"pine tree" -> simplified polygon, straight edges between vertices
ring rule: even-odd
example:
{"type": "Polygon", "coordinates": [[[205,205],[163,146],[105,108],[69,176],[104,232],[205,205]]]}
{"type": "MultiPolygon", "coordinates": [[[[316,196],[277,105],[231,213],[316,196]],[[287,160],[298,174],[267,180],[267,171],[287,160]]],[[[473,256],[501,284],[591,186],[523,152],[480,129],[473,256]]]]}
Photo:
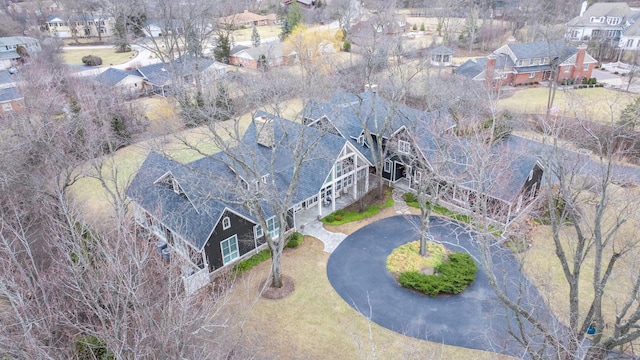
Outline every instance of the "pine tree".
{"type": "Polygon", "coordinates": [[[285,15],[282,22],[282,32],[280,35],[281,40],[285,39],[297,25],[301,23],[303,19],[303,15],[300,6],[296,1],[292,1],[288,7],[285,15]]]}
{"type": "Polygon", "coordinates": [[[229,36],[226,34],[219,34],[217,44],[214,51],[214,55],[217,61],[227,64],[229,63],[229,57],[231,49],[230,50],[231,44],[230,46],[229,36]]]}
{"type": "Polygon", "coordinates": [[[260,36],[258,32],[257,28],[254,24],[253,29],[251,39],[253,46],[256,47],[260,46],[261,41],[260,36]]]}

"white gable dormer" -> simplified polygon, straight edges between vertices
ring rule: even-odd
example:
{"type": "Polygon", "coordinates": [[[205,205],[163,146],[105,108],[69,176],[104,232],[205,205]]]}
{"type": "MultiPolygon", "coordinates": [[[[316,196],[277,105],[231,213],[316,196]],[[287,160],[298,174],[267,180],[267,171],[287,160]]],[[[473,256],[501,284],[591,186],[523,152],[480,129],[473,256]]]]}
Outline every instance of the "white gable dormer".
{"type": "Polygon", "coordinates": [[[187,195],[186,194],[180,185],[178,181],[172,173],[171,171],[168,171],[155,181],[154,180],[154,184],[161,184],[167,186],[169,186],[174,192],[174,193],[178,194],[187,195]]]}

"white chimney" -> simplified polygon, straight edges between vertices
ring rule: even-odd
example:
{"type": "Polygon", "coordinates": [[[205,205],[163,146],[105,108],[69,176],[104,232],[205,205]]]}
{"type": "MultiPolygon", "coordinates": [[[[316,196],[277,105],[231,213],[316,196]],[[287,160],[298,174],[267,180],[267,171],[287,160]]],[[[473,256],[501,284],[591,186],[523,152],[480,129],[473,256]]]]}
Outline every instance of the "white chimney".
{"type": "Polygon", "coordinates": [[[582,4],[580,13],[580,17],[582,17],[588,6],[588,2],[585,0],[582,4]]]}
{"type": "Polygon", "coordinates": [[[274,143],[274,137],[273,120],[264,116],[260,116],[253,119],[256,127],[257,135],[257,143],[266,147],[273,147],[274,143]]]}

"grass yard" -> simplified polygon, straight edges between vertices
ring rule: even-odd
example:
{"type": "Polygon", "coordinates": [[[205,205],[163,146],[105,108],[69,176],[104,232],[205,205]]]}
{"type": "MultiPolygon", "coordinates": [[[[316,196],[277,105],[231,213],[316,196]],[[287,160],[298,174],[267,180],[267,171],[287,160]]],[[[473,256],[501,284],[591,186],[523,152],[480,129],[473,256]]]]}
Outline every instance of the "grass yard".
{"type": "MultiPolygon", "coordinates": [[[[554,104],[558,106],[558,116],[579,117],[586,120],[604,123],[616,122],[619,118],[621,111],[631,102],[635,99],[636,95],[603,88],[589,88],[585,89],[557,90],[555,97],[554,104]]],[[[511,96],[498,101],[498,107],[502,110],[508,110],[514,113],[535,114],[545,114],[548,97],[548,87],[533,88],[518,90],[511,96]]]]}
{"type": "MultiPolygon", "coordinates": [[[[281,26],[275,25],[270,26],[261,26],[257,27],[261,40],[279,36],[282,30],[281,26]]],[[[251,26],[250,28],[235,30],[232,34],[233,40],[237,42],[244,41],[251,41],[251,38],[253,30],[251,26]]]]}
{"type": "MultiPolygon", "coordinates": [[[[365,317],[348,305],[331,287],[326,274],[326,266],[329,255],[323,251],[324,245],[317,239],[307,236],[302,245],[297,249],[285,251],[283,255],[283,273],[293,278],[295,282],[295,292],[281,300],[258,299],[248,316],[247,322],[243,331],[248,342],[256,338],[265,337],[264,341],[251,342],[251,345],[260,344],[258,351],[260,358],[274,359],[278,358],[297,359],[419,359],[507,359],[508,357],[499,354],[448,346],[407,337],[367,321],[365,317]]],[[[247,304],[247,300],[256,299],[260,282],[266,279],[270,269],[271,262],[267,260],[239,278],[231,297],[231,303],[247,304]]]]}
{"type": "Polygon", "coordinates": [[[69,49],[63,50],[61,55],[64,63],[71,65],[83,65],[82,61],[82,57],[88,55],[93,55],[102,58],[103,62],[100,67],[106,67],[123,63],[132,59],[137,54],[133,51],[124,53],[116,53],[114,48],[108,47],[110,48],[86,49],[81,48],[75,49],[69,49]]]}

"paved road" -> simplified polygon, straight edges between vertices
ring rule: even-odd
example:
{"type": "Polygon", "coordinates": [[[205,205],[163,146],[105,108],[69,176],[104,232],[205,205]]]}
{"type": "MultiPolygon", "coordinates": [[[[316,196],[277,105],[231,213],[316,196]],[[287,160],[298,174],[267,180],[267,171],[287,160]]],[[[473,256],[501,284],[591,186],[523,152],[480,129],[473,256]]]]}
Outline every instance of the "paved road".
{"type": "MultiPolygon", "coordinates": [[[[508,313],[499,303],[489,284],[486,272],[479,270],[475,282],[461,294],[454,296],[444,296],[433,298],[417,294],[399,286],[386,269],[386,258],[394,248],[406,242],[417,239],[416,223],[420,221],[418,216],[396,216],[378,221],[359,230],[345,239],[332,254],[328,262],[327,275],[333,287],[347,303],[379,325],[408,336],[451,345],[502,353],[515,356],[522,356],[521,348],[507,333],[508,320],[514,325],[513,320],[505,317],[508,313]]],[[[518,264],[510,253],[497,250],[493,258],[494,266],[500,284],[505,284],[511,297],[515,297],[519,293],[515,284],[522,284],[527,289],[522,301],[530,301],[529,307],[548,321],[554,321],[537,291],[526,278],[519,276],[518,264]]],[[[473,244],[473,238],[459,226],[439,218],[432,218],[431,223],[431,233],[437,241],[443,241],[448,248],[455,251],[466,251],[477,257],[479,253],[473,244]]]]}

